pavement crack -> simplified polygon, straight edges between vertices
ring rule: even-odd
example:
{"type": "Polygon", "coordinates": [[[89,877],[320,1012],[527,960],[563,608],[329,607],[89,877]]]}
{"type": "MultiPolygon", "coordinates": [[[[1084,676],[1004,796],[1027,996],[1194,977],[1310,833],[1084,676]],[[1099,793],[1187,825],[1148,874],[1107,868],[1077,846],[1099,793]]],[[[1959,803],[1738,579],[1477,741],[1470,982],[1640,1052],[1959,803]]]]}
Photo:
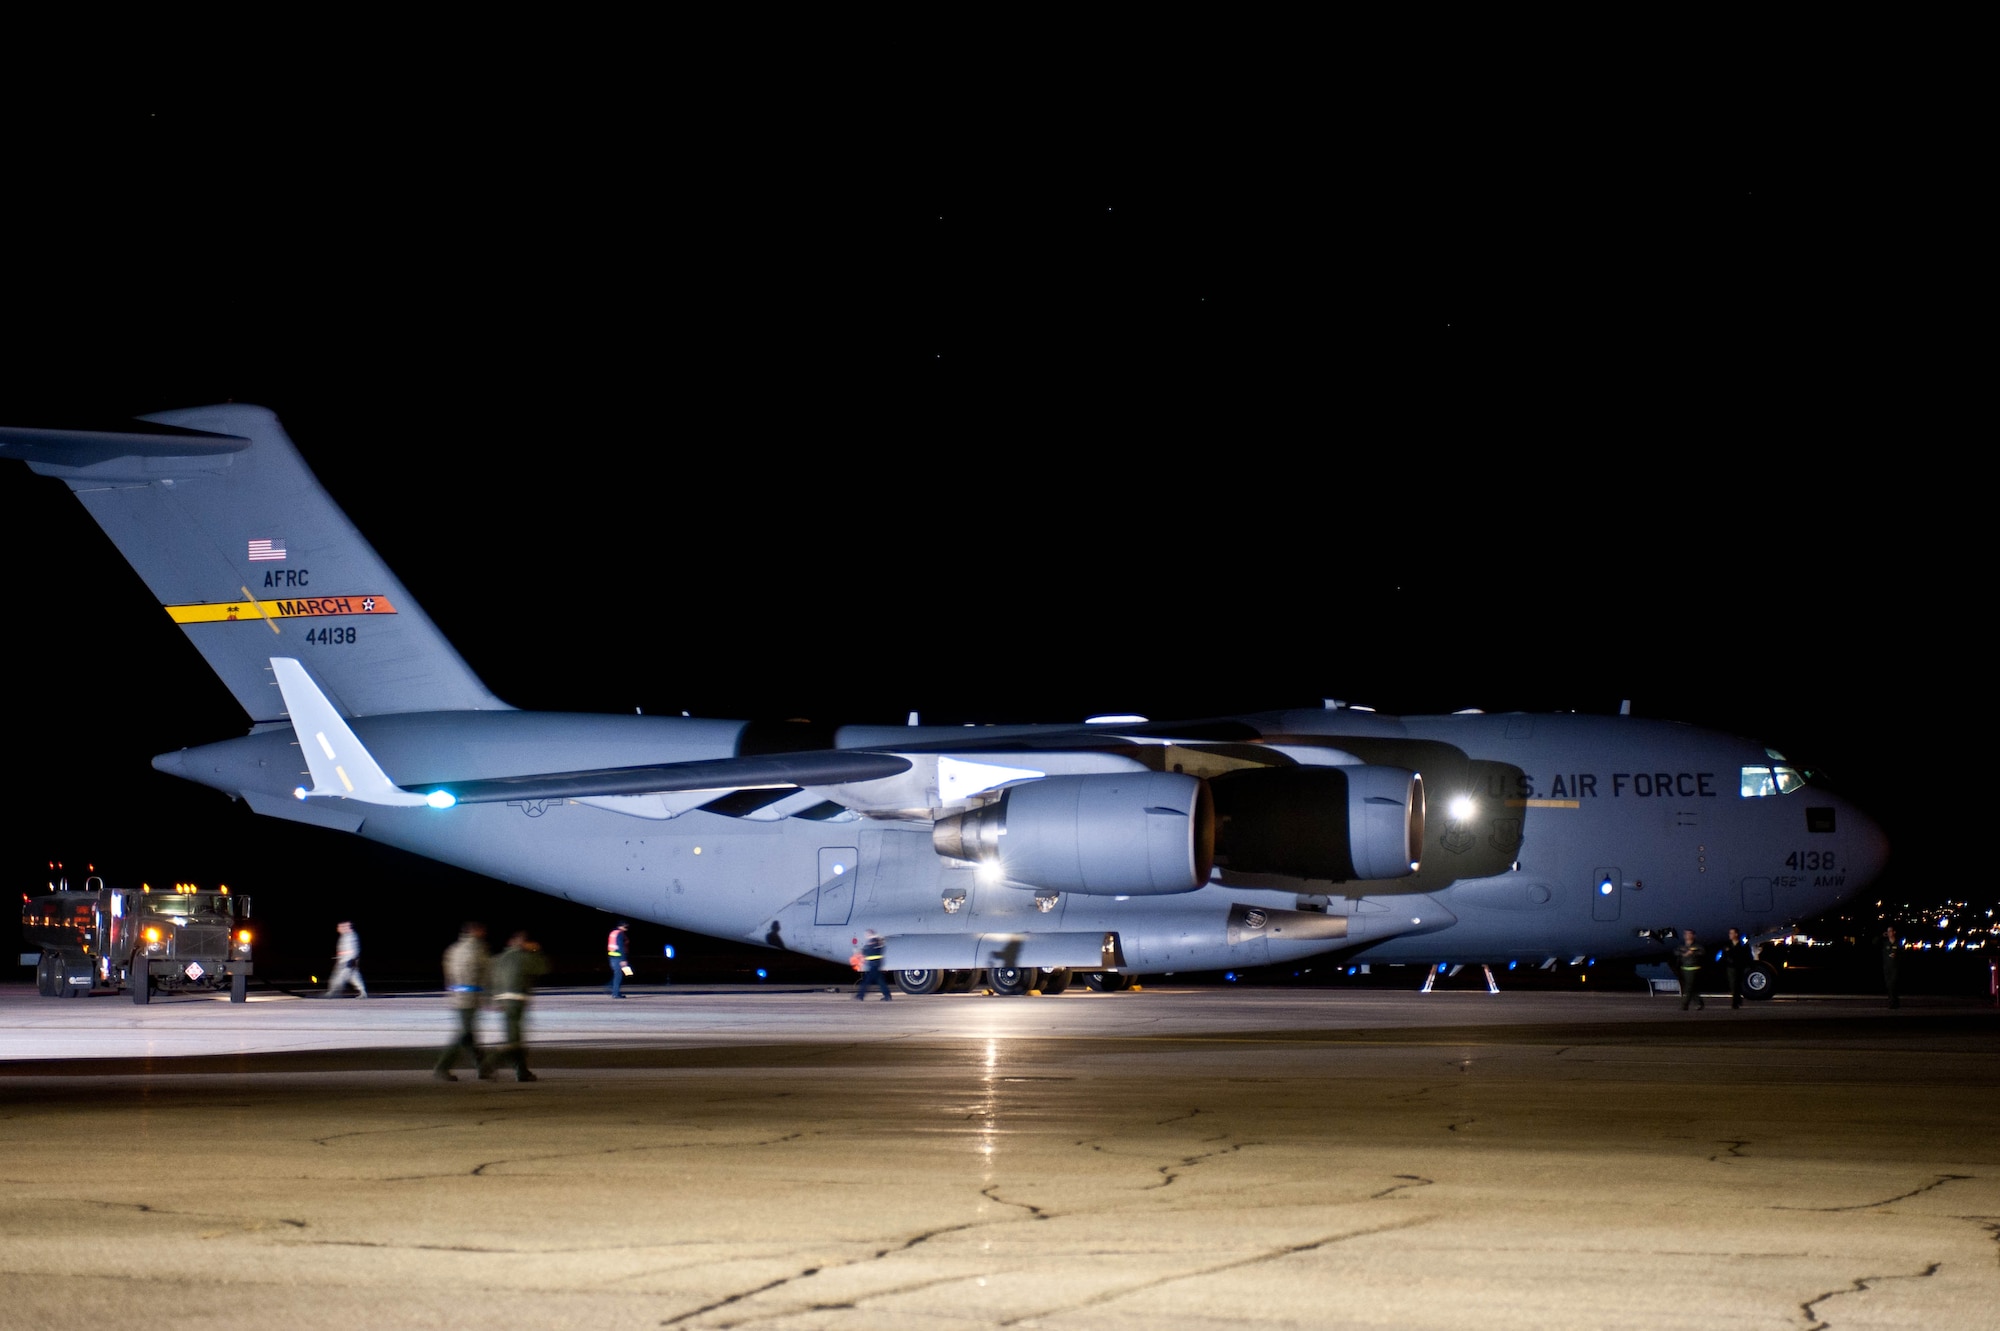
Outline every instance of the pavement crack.
{"type": "Polygon", "coordinates": [[[1466,1117],[1455,1122],[1446,1125],[1445,1130],[1449,1133],[1456,1133],[1462,1128],[1470,1126],[1478,1121],[1475,1117],[1466,1117]]]}
{"type": "Polygon", "coordinates": [[[1821,1213],[1837,1213],[1866,1210],[1889,1205],[1927,1192],[1951,1182],[1967,1180],[1977,1176],[1954,1174],[1942,1174],[1935,1177],[1932,1182],[1902,1194],[1872,1202],[1845,1206],[1823,1207],[1803,1207],[1776,1205],[1765,1208],[1774,1210],[1821,1213]]]}
{"type": "Polygon", "coordinates": [[[1402,1181],[1370,1196],[1369,1201],[1385,1198],[1400,1191],[1416,1187],[1432,1186],[1435,1181],[1415,1174],[1397,1174],[1392,1177],[1402,1181]]]}
{"type": "Polygon", "coordinates": [[[944,1226],[920,1232],[898,1245],[877,1250],[869,1260],[878,1260],[900,1252],[906,1252],[937,1237],[948,1234],[980,1227],[994,1223],[993,1221],[973,1221],[954,1225],[944,1226]]]}
{"type": "Polygon", "coordinates": [[[1339,1232],[1301,1243],[1285,1245],[1249,1256],[1197,1269],[1137,1282],[1115,1290],[1108,1290],[1076,1302],[1008,1318],[996,1324],[1009,1326],[1101,1305],[1144,1291],[1309,1252],[1354,1239],[1410,1228],[1429,1222],[1430,1216],[1413,1218],[1339,1232]]]}
{"type": "Polygon", "coordinates": [[[348,1138],[400,1133],[434,1131],[455,1126],[455,1124],[431,1124],[406,1127],[364,1130],[332,1134],[328,1136],[307,1139],[315,1145],[324,1146],[333,1141],[348,1138]]]}
{"type": "Polygon", "coordinates": [[[1050,1214],[1041,1208],[1028,1203],[1011,1201],[997,1196],[998,1183],[981,1189],[981,1194],[997,1204],[1020,1208],[1029,1212],[1029,1218],[1033,1220],[1046,1220],[1050,1218],[1050,1214]]]}
{"type": "Polygon", "coordinates": [[[738,1292],[706,1305],[661,1321],[659,1326],[671,1326],[756,1296],[819,1273],[821,1267],[808,1267],[794,1275],[784,1276],[751,1289],[738,1292]]]}
{"type": "MultiPolygon", "coordinates": [[[[479,1164],[469,1171],[470,1177],[484,1177],[487,1170],[503,1165],[540,1163],[553,1160],[572,1159],[653,1151],[680,1150],[698,1146],[712,1149],[727,1148],[729,1144],[704,1141],[609,1147],[583,1152],[565,1152],[531,1156],[496,1159],[479,1164]]],[[[735,1144],[741,1147],[757,1147],[777,1145],[804,1138],[805,1132],[793,1132],[769,1139],[735,1144]]]]}
{"type": "Polygon", "coordinates": [[[1219,1149],[1186,1156],[1158,1167],[1157,1172],[1163,1176],[1160,1182],[1149,1185],[1145,1190],[1155,1190],[1169,1186],[1179,1177],[1182,1171],[1216,1158],[1242,1150],[1247,1143],[1233,1143],[1219,1149]]]}
{"type": "MultiPolygon", "coordinates": [[[[220,1223],[235,1229],[260,1229],[279,1225],[302,1229],[308,1228],[307,1221],[287,1218],[254,1218],[209,1212],[189,1212],[153,1206],[145,1203],[111,1201],[96,1199],[82,1199],[84,1204],[110,1210],[128,1210],[142,1214],[215,1224],[220,1223]]],[[[212,1231],[201,1236],[210,1237],[226,1231],[212,1231]]]]}
{"type": "Polygon", "coordinates": [[[1801,1303],[1800,1307],[1809,1324],[1805,1331],[1828,1331],[1832,1324],[1821,1320],[1816,1310],[1817,1306],[1832,1299],[1869,1290],[1874,1284],[1889,1280],[1925,1279],[1934,1275],[1943,1264],[1934,1261],[1918,1272],[1906,1274],[1872,1275],[1851,1280],[1849,1288],[1830,1290],[1801,1303]]]}
{"type": "Polygon", "coordinates": [[[1742,1159],[1741,1148],[1749,1144],[1748,1139],[1743,1140],[1725,1140],[1721,1143],[1723,1150],[1709,1157],[1709,1162],[1715,1162],[1726,1158],[1731,1159],[1742,1159]]]}
{"type": "Polygon", "coordinates": [[[945,1285],[962,1283],[974,1277],[959,1273],[927,1278],[899,1285],[885,1287],[854,1296],[851,1301],[820,1303],[774,1309],[768,1312],[738,1317],[734,1320],[717,1323],[718,1331],[769,1321],[789,1319],[802,1312],[819,1312],[839,1310],[857,1310],[873,1300],[901,1295],[945,1285]]]}

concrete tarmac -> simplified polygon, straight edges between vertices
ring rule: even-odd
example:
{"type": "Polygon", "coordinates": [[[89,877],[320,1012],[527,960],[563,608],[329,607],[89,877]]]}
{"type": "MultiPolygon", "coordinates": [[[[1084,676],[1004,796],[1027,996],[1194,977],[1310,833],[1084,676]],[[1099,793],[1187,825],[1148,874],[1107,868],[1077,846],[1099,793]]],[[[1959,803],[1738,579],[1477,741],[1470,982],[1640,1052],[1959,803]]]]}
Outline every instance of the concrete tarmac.
{"type": "Polygon", "coordinates": [[[428,1076],[451,1019],[440,994],[344,1000],[49,1000],[1,986],[0,1328],[191,1322],[207,1327],[1144,1328],[1272,1327],[2000,1327],[2000,1013],[1944,1000],[1795,999],[1684,1015],[1670,997],[1541,993],[1179,990],[1019,999],[948,995],[858,1006],[845,991],[782,989],[552,993],[531,1010],[535,1084],[428,1076]]]}

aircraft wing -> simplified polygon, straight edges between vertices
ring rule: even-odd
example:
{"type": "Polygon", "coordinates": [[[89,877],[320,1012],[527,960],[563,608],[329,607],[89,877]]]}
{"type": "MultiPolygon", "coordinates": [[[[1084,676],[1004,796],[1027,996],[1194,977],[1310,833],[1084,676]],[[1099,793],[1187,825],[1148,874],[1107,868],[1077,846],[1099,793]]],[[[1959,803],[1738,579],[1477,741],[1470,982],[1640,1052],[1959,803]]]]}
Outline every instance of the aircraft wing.
{"type": "Polygon", "coordinates": [[[328,796],[381,805],[449,807],[455,804],[515,802],[556,799],[598,799],[700,792],[711,798],[749,789],[785,789],[872,782],[896,777],[912,768],[910,760],[879,752],[842,750],[746,756],[557,773],[530,773],[457,782],[425,782],[402,788],[390,778],[316,682],[295,658],[274,657],[269,660],[314,783],[312,790],[300,789],[298,797],[328,796]]]}
{"type": "Polygon", "coordinates": [[[458,803],[484,803],[705,791],[719,795],[737,790],[827,786],[878,780],[900,775],[912,767],[907,759],[884,753],[838,750],[728,758],[578,772],[521,775],[463,782],[425,783],[425,795],[433,789],[448,791],[458,803]]]}

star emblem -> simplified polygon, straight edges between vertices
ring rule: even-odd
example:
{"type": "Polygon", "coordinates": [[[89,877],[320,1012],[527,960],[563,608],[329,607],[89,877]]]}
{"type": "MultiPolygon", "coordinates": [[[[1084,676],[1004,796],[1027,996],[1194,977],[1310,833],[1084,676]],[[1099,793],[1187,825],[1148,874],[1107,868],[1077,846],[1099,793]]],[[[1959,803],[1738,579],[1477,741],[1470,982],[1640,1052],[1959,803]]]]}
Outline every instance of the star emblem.
{"type": "Polygon", "coordinates": [[[364,597],[362,603],[363,612],[373,612],[375,605],[374,597],[364,597]]]}

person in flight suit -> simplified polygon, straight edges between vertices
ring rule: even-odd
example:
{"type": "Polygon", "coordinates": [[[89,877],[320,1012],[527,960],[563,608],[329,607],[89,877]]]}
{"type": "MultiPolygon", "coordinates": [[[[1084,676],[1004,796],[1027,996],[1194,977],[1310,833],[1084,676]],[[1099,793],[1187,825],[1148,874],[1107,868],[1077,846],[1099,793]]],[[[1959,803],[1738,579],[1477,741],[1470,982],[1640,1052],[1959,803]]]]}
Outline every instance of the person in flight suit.
{"type": "Polygon", "coordinates": [[[865,940],[859,945],[864,967],[855,997],[857,1002],[864,1000],[871,984],[880,988],[883,1001],[892,1001],[883,967],[886,953],[886,944],[880,935],[871,928],[866,931],[865,940]]]}
{"type": "Polygon", "coordinates": [[[1748,942],[1738,929],[1732,928],[1728,931],[1728,940],[1723,949],[1723,960],[1727,973],[1732,1009],[1739,1009],[1743,1003],[1742,980],[1754,961],[1748,942]]]}
{"type": "Polygon", "coordinates": [[[538,945],[524,932],[517,932],[510,938],[508,946],[490,964],[490,978],[495,1000],[503,1015],[506,1036],[503,1044],[488,1051],[482,1062],[483,1075],[490,1075],[494,1066],[501,1061],[511,1062],[518,1082],[538,1080],[527,1066],[523,1033],[524,1017],[535,981],[548,972],[549,966],[538,945]]]}
{"type": "Polygon", "coordinates": [[[461,1049],[467,1054],[482,1080],[493,1075],[482,1064],[476,1037],[477,1016],[488,986],[489,959],[483,926],[475,921],[463,925],[459,938],[444,954],[443,961],[448,1001],[459,1016],[460,1036],[442,1052],[434,1068],[433,1077],[443,1081],[456,1081],[452,1070],[461,1049]]]}
{"type": "Polygon", "coordinates": [[[358,969],[358,960],[361,950],[359,937],[350,922],[339,922],[337,928],[335,963],[325,995],[329,998],[337,997],[350,983],[357,989],[359,998],[366,999],[368,995],[365,983],[358,969]]]}
{"type": "Polygon", "coordinates": [[[1886,997],[1890,1008],[1900,1008],[1897,971],[1901,944],[1893,927],[1885,928],[1881,955],[1886,997]]]}
{"type": "Polygon", "coordinates": [[[1680,977],[1683,997],[1683,1012],[1692,1004],[1699,1010],[1705,1009],[1705,1003],[1697,991],[1699,973],[1702,962],[1702,950],[1692,929],[1683,930],[1681,945],[1676,950],[1676,959],[1680,977]]]}
{"type": "Polygon", "coordinates": [[[609,934],[607,940],[607,957],[610,969],[609,994],[615,999],[622,999],[622,981],[630,972],[627,947],[629,928],[628,923],[620,922],[609,934]]]}

